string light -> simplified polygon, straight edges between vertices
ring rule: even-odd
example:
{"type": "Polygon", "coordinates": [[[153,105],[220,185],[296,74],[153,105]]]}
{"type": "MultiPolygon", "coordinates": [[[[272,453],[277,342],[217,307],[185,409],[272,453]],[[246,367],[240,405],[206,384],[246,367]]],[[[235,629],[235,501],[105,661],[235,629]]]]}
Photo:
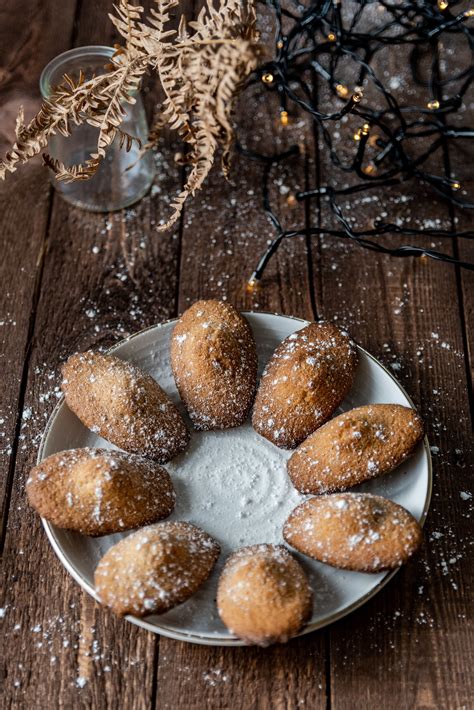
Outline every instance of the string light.
{"type": "Polygon", "coordinates": [[[348,88],[344,85],[340,83],[337,83],[335,87],[337,93],[339,97],[344,98],[348,97],[349,92],[348,88]]]}
{"type": "Polygon", "coordinates": [[[262,206],[274,227],[275,235],[262,255],[249,283],[252,289],[262,276],[269,261],[285,239],[301,235],[307,238],[323,234],[352,241],[365,249],[398,257],[420,257],[425,261],[430,258],[474,270],[474,265],[450,254],[416,245],[416,237],[474,239],[474,232],[412,227],[409,222],[383,220],[357,229],[344,213],[351,196],[369,190],[421,182],[454,206],[474,209],[474,201],[467,198],[460,182],[448,176],[446,153],[455,137],[474,138],[474,127],[466,126],[466,97],[474,82],[471,68],[474,57],[474,44],[464,24],[466,19],[474,16],[474,8],[448,18],[437,11],[449,8],[447,0],[406,0],[402,3],[378,2],[379,18],[374,25],[373,3],[360,3],[356,25],[344,22],[341,3],[311,0],[303,6],[295,2],[289,10],[279,0],[261,1],[275,13],[277,28],[285,24],[285,41],[277,34],[276,47],[278,51],[270,62],[259,69],[262,82],[277,90],[285,108],[279,119],[285,126],[287,106],[298,108],[309,116],[322,136],[328,160],[336,168],[354,176],[350,180],[324,185],[286,196],[286,204],[291,207],[324,194],[322,206],[330,212],[329,225],[324,223],[324,210],[321,223],[286,229],[272,204],[272,183],[287,159],[303,152],[296,145],[283,152],[267,155],[239,147],[240,152],[262,164],[262,206]],[[380,53],[402,49],[409,58],[406,81],[411,77],[413,84],[429,86],[434,96],[443,96],[443,100],[434,98],[423,105],[404,104],[381,74],[372,69],[372,64],[384,65],[380,53]],[[455,41],[467,56],[466,66],[440,78],[438,68],[443,59],[444,38],[448,33],[451,47],[455,41]],[[352,112],[360,122],[352,134],[358,148],[348,157],[345,141],[336,142],[339,122],[352,112]],[[393,247],[382,238],[390,233],[414,238],[414,244],[393,247]],[[441,108],[449,114],[449,121],[443,122],[435,117],[426,123],[423,113],[441,108]],[[375,107],[368,99],[362,103],[364,89],[370,98],[375,87],[378,97],[375,107]],[[457,128],[452,116],[462,110],[464,119],[462,127],[457,128]],[[440,157],[440,174],[433,174],[433,157],[440,157]],[[335,93],[345,104],[328,100],[335,93]],[[357,84],[351,92],[342,79],[350,86],[355,79],[357,84]],[[331,91],[324,91],[324,81],[331,91]],[[424,138],[417,142],[417,133],[424,138]]]}
{"type": "Polygon", "coordinates": [[[289,122],[288,112],[285,110],[281,110],[280,113],[280,121],[283,126],[287,126],[289,122]]]}
{"type": "Polygon", "coordinates": [[[247,293],[252,294],[259,288],[259,280],[254,273],[247,282],[246,287],[246,289],[247,293]]]}

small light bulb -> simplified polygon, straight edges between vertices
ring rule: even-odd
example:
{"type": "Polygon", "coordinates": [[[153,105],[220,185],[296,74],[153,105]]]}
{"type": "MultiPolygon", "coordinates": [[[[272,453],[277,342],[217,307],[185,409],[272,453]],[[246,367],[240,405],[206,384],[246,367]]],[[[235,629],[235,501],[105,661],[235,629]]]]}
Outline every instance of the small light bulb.
{"type": "Polygon", "coordinates": [[[286,201],[288,206],[292,207],[296,205],[297,203],[297,201],[295,195],[291,193],[292,194],[289,194],[286,201]]]}
{"type": "Polygon", "coordinates": [[[362,99],[363,95],[361,91],[357,91],[353,94],[352,99],[355,103],[359,103],[362,99]]]}
{"type": "Polygon", "coordinates": [[[338,83],[335,87],[337,93],[339,97],[344,98],[349,94],[349,91],[347,87],[342,84],[338,83]]]}
{"type": "Polygon", "coordinates": [[[457,190],[459,190],[461,188],[461,184],[457,181],[453,181],[451,185],[452,189],[457,190]]]}
{"type": "Polygon", "coordinates": [[[437,3],[440,10],[442,11],[446,10],[448,6],[448,2],[445,0],[438,0],[438,3],[437,3]]]}
{"type": "Polygon", "coordinates": [[[249,293],[254,293],[257,289],[259,285],[259,281],[256,277],[252,275],[250,279],[248,281],[246,285],[246,291],[249,293]]]}
{"type": "Polygon", "coordinates": [[[286,110],[282,110],[280,113],[280,121],[283,126],[287,126],[289,122],[288,112],[286,110]]]}
{"type": "Polygon", "coordinates": [[[274,78],[272,74],[270,73],[264,73],[262,76],[262,82],[269,84],[273,82],[274,80],[274,78]]]}
{"type": "Polygon", "coordinates": [[[367,123],[365,123],[362,128],[361,131],[362,135],[366,136],[367,135],[369,134],[370,130],[370,125],[367,123]]]}
{"type": "Polygon", "coordinates": [[[474,9],[471,8],[471,9],[465,11],[464,14],[465,17],[473,17],[474,15],[474,9]]]}
{"type": "Polygon", "coordinates": [[[327,39],[330,41],[335,41],[336,39],[336,35],[332,32],[331,32],[327,35],[327,39]]]}
{"type": "Polygon", "coordinates": [[[364,172],[364,173],[369,175],[375,172],[376,168],[374,164],[375,163],[370,163],[361,170],[364,172]]]}
{"type": "Polygon", "coordinates": [[[439,101],[437,100],[433,100],[427,103],[427,108],[431,110],[435,110],[439,109],[440,105],[439,101]]]}
{"type": "Polygon", "coordinates": [[[281,40],[279,40],[276,45],[278,49],[282,49],[284,46],[284,42],[281,40]]]}
{"type": "Polygon", "coordinates": [[[354,133],[353,137],[354,141],[360,141],[361,137],[361,135],[360,130],[355,133],[354,133]]]}

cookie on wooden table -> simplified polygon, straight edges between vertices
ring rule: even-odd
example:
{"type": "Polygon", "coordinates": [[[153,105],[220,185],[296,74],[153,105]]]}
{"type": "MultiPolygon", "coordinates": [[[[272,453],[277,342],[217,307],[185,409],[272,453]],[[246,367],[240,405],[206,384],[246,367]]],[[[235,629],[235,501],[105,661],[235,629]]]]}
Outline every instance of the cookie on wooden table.
{"type": "Polygon", "coordinates": [[[95,572],[95,588],[101,602],[109,607],[119,616],[130,614],[141,617],[151,614],[161,614],[182,603],[192,596],[208,578],[220,554],[220,547],[214,539],[202,530],[187,522],[162,522],[141,529],[111,547],[100,561],[95,572]]]}
{"type": "Polygon", "coordinates": [[[27,481],[27,495],[30,503],[40,515],[58,527],[77,531],[85,535],[98,536],[121,532],[156,522],[170,515],[175,505],[175,492],[168,472],[153,461],[124,452],[100,449],[83,448],[64,451],[50,456],[33,468],[27,481]]]}
{"type": "Polygon", "coordinates": [[[280,545],[260,544],[239,549],[228,558],[219,580],[217,599],[218,612],[223,622],[232,633],[249,643],[264,646],[279,642],[286,642],[299,631],[310,618],[312,610],[312,591],[307,577],[302,567],[285,547],[280,545]]]}
{"type": "Polygon", "coordinates": [[[395,404],[372,404],[359,407],[343,413],[323,425],[312,434],[297,448],[288,461],[287,466],[289,475],[295,487],[302,493],[320,494],[344,490],[362,482],[392,471],[410,456],[423,436],[423,425],[420,417],[413,409],[395,404]]]}
{"type": "Polygon", "coordinates": [[[62,371],[63,376],[62,389],[68,406],[87,427],[119,448],[154,459],[159,463],[169,461],[186,447],[189,441],[189,433],[179,411],[164,391],[152,377],[135,366],[114,356],[89,351],[71,356],[64,365],[62,371]]]}
{"type": "Polygon", "coordinates": [[[375,495],[359,493],[340,493],[312,498],[299,505],[290,515],[284,526],[283,537],[294,548],[312,558],[339,568],[363,572],[378,572],[396,568],[405,563],[416,551],[422,543],[422,533],[420,525],[406,509],[390,500],[375,495]]]}
{"type": "Polygon", "coordinates": [[[289,336],[278,346],[266,367],[259,386],[254,406],[252,422],[257,432],[278,446],[284,448],[294,448],[328,419],[347,394],[352,384],[358,360],[356,347],[348,335],[331,323],[320,322],[310,324],[289,336]]]}
{"type": "Polygon", "coordinates": [[[255,395],[257,376],[257,359],[255,343],[251,329],[245,318],[230,304],[216,300],[203,300],[195,303],[181,316],[174,329],[171,344],[171,363],[177,387],[195,427],[201,430],[223,429],[241,425],[247,418],[255,395]]]}

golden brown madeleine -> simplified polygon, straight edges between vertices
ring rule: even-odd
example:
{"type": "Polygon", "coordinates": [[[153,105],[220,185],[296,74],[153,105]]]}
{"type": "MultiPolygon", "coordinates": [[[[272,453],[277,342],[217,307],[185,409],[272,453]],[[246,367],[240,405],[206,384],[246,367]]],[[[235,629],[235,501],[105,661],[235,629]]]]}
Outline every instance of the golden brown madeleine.
{"type": "Polygon", "coordinates": [[[155,380],[135,366],[116,357],[89,351],[69,358],[63,367],[62,389],[69,407],[87,427],[115,445],[129,452],[143,455],[162,463],[170,460],[185,448],[189,440],[189,433],[178,410],[155,380]]]}
{"type": "Polygon", "coordinates": [[[328,419],[347,394],[352,384],[358,360],[356,348],[348,335],[332,323],[312,323],[287,337],[276,349],[263,374],[256,397],[253,413],[252,423],[257,432],[278,446],[284,448],[294,448],[328,419]]]}
{"type": "Polygon", "coordinates": [[[217,300],[203,300],[195,303],[181,316],[174,329],[171,344],[171,362],[176,384],[182,399],[196,428],[206,430],[229,428],[241,425],[247,417],[255,395],[257,372],[257,362],[256,347],[251,329],[245,318],[231,305],[217,300]]]}
{"type": "Polygon", "coordinates": [[[202,530],[187,522],[163,522],[141,529],[111,547],[100,561],[95,572],[95,589],[101,601],[119,615],[131,614],[140,617],[150,614],[161,614],[185,601],[197,591],[209,576],[220,554],[220,547],[214,539],[202,530]]]}
{"type": "Polygon", "coordinates": [[[166,470],[154,462],[128,453],[102,449],[83,448],[64,451],[50,456],[33,468],[27,481],[28,500],[40,515],[58,527],[77,531],[86,535],[97,536],[120,532],[152,523],[168,516],[174,508],[175,492],[170,478],[166,470]]]}
{"type": "Polygon", "coordinates": [[[420,417],[413,409],[395,404],[373,404],[355,408],[336,417],[319,428],[300,445],[288,460],[287,467],[289,475],[295,487],[302,493],[320,494],[344,490],[367,480],[391,471],[409,457],[423,436],[423,425],[420,417]]]}
{"type": "Polygon", "coordinates": [[[299,505],[291,514],[284,526],[283,535],[286,541],[296,549],[312,558],[339,568],[363,572],[378,572],[395,568],[406,562],[418,548],[422,541],[422,531],[417,521],[405,508],[380,496],[358,493],[341,493],[312,498],[299,505]]]}
{"type": "Polygon", "coordinates": [[[217,599],[218,612],[223,622],[231,632],[249,643],[264,646],[279,642],[284,643],[297,633],[310,618],[312,610],[312,591],[305,571],[287,549],[281,545],[260,544],[242,548],[231,555],[226,562],[219,581],[217,599]]]}

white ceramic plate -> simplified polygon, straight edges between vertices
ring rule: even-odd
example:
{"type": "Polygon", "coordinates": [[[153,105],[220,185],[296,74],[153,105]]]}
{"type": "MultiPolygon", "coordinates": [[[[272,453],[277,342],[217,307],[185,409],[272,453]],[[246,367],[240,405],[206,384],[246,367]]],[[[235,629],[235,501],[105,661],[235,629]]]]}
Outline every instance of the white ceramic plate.
{"type": "MultiPolygon", "coordinates": [[[[144,620],[128,616],[129,621],[149,630],[172,638],[203,644],[230,646],[243,644],[228,632],[218,617],[215,604],[216,587],[219,571],[227,554],[240,546],[262,542],[282,543],[281,528],[288,514],[304,498],[293,489],[287,476],[285,464],[291,452],[280,450],[254,432],[249,422],[241,427],[221,432],[193,432],[189,449],[167,465],[177,491],[177,506],[170,519],[187,520],[203,528],[220,542],[223,553],[213,575],[195,596],[185,603],[161,616],[150,616],[144,620]]],[[[307,633],[339,619],[365,602],[384,586],[395,573],[367,574],[339,570],[298,555],[311,578],[314,592],[314,609],[312,619],[302,633],[307,633]]],[[[426,440],[417,449],[414,456],[393,473],[364,484],[357,488],[385,496],[403,505],[423,524],[429,505],[432,481],[430,451],[426,440]]],[[[169,343],[175,320],[146,329],[111,348],[114,354],[137,365],[153,375],[182,409],[169,365],[169,343]]],[[[48,536],[59,559],[74,578],[91,596],[96,597],[93,585],[94,570],[100,558],[123,534],[92,538],[60,529],[42,520],[48,536]]],[[[354,385],[339,411],[370,403],[396,403],[413,406],[408,396],[390,373],[367,352],[359,348],[360,361],[354,385]]],[[[54,411],[45,430],[37,461],[61,450],[87,446],[111,447],[108,443],[84,427],[62,400],[54,411]]],[[[256,340],[261,371],[275,348],[287,336],[307,324],[305,320],[263,313],[246,313],[256,340]]]]}

